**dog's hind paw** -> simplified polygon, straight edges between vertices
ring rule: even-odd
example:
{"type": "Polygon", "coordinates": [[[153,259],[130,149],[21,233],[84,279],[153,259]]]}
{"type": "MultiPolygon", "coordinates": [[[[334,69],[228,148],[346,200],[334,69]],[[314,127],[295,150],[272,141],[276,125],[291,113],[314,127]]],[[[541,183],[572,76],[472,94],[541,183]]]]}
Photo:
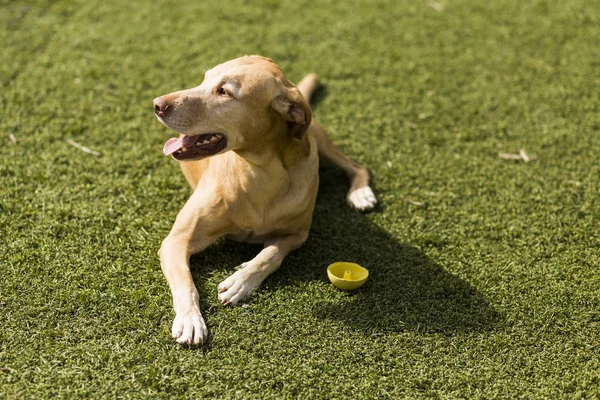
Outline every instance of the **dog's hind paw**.
{"type": "Polygon", "coordinates": [[[208,336],[208,330],[202,316],[198,310],[185,313],[178,313],[174,320],[172,328],[172,336],[180,345],[187,346],[193,346],[205,343],[208,336]]]}
{"type": "Polygon", "coordinates": [[[360,211],[369,211],[373,209],[377,204],[377,200],[372,190],[368,185],[364,187],[360,188],[353,191],[348,194],[347,199],[348,204],[353,208],[360,211]]]}

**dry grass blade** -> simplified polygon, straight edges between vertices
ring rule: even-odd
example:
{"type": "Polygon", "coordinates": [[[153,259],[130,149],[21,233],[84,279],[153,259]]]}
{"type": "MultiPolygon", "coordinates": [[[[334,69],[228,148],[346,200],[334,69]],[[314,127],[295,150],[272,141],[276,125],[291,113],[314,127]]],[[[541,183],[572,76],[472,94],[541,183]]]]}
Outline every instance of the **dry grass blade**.
{"type": "Polygon", "coordinates": [[[102,154],[101,153],[94,150],[92,150],[70,139],[66,139],[66,142],[71,145],[79,149],[80,150],[93,155],[95,156],[99,156],[102,154]]]}
{"type": "Polygon", "coordinates": [[[426,204],[423,202],[415,201],[408,198],[405,198],[406,201],[411,204],[417,206],[423,206],[426,204]]]}
{"type": "Polygon", "coordinates": [[[520,149],[518,154],[506,153],[502,153],[502,152],[498,154],[501,159],[512,160],[522,160],[526,162],[529,162],[534,160],[535,158],[527,154],[524,149],[520,149]]]}
{"type": "Polygon", "coordinates": [[[10,138],[14,145],[15,144],[17,143],[17,139],[13,133],[9,133],[9,136],[10,138]]]}
{"type": "Polygon", "coordinates": [[[428,0],[427,3],[428,6],[439,12],[442,12],[444,8],[443,5],[442,5],[436,1],[432,0],[428,0]]]}
{"type": "Polygon", "coordinates": [[[519,154],[501,153],[499,153],[499,157],[502,159],[511,160],[521,160],[522,158],[519,154]]]}

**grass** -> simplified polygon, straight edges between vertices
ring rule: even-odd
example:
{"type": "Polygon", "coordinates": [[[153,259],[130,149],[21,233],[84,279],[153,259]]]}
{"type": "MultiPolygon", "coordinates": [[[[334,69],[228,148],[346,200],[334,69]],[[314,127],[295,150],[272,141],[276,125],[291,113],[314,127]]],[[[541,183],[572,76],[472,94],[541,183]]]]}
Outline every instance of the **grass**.
{"type": "Polygon", "coordinates": [[[0,29],[0,155],[0,398],[402,398],[591,398],[600,396],[600,289],[599,222],[600,80],[596,41],[600,34],[600,6],[594,1],[440,0],[441,12],[421,1],[362,1],[158,2],[77,1],[1,1],[0,29]],[[371,169],[381,208],[365,216],[346,209],[343,173],[325,165],[311,235],[306,245],[292,254],[243,309],[219,306],[215,287],[240,263],[254,256],[258,247],[221,241],[191,260],[211,336],[208,345],[195,351],[178,348],[168,336],[173,315],[168,288],[155,253],[190,191],[175,162],[161,155],[161,146],[170,135],[154,118],[150,101],[158,95],[199,84],[206,68],[241,55],[259,53],[273,58],[293,81],[314,70],[322,77],[323,86],[315,98],[314,112],[343,150],[371,169]],[[336,260],[355,260],[370,269],[371,279],[358,292],[342,293],[327,282],[325,267],[336,260]],[[518,153],[521,148],[537,159],[530,163],[500,159],[499,152],[518,153]],[[68,145],[69,138],[103,154],[99,158],[68,145]]]}

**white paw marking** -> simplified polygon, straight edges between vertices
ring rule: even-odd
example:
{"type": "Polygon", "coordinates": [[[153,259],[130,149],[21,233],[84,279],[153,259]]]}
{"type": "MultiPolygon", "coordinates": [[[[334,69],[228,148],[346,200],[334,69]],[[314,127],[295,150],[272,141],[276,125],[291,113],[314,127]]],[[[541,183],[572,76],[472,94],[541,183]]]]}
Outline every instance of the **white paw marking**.
{"type": "Polygon", "coordinates": [[[188,346],[204,344],[208,336],[208,330],[201,314],[198,310],[195,310],[184,313],[178,313],[174,320],[172,328],[172,336],[179,344],[188,346]]]}
{"type": "Polygon", "coordinates": [[[376,198],[372,190],[369,186],[365,186],[352,192],[348,194],[347,199],[348,204],[353,208],[362,211],[367,211],[371,210],[376,206],[377,202],[376,198]]]}
{"type": "MultiPolygon", "coordinates": [[[[256,273],[252,274],[247,273],[245,269],[240,269],[230,276],[218,285],[218,299],[222,304],[229,305],[235,305],[249,297],[255,289],[259,286],[263,279],[259,279],[256,273]]],[[[242,268],[246,267],[247,263],[244,263],[242,268]]]]}

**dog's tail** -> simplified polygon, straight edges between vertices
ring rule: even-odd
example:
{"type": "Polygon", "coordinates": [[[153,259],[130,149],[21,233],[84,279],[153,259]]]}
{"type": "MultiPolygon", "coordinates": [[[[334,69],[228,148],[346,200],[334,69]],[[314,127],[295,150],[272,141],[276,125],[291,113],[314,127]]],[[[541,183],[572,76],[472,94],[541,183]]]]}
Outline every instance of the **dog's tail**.
{"type": "Polygon", "coordinates": [[[297,86],[305,100],[310,104],[311,97],[318,85],[318,76],[314,73],[310,73],[303,78],[298,84],[297,86]]]}

